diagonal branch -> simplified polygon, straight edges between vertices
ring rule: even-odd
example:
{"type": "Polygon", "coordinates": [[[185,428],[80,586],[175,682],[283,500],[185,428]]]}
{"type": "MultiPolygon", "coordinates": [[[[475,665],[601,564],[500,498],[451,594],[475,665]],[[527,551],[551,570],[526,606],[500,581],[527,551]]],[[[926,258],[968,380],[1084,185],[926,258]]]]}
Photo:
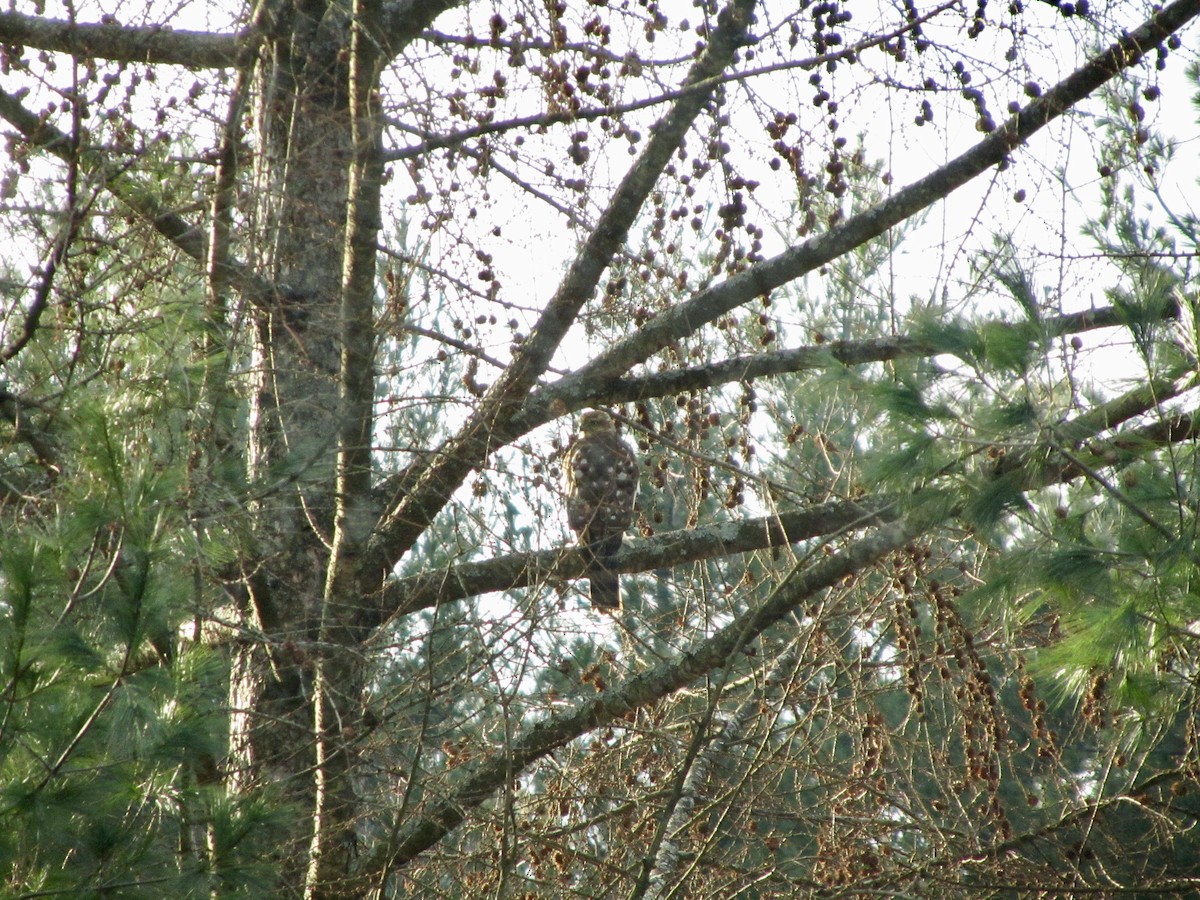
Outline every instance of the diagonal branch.
{"type": "Polygon", "coordinates": [[[620,376],[635,364],[729,312],[840,257],[938,201],[993,166],[1001,163],[1031,136],[1136,62],[1148,51],[1200,14],[1200,0],[1175,0],[1014,115],[990,135],[952,161],[872,207],[824,233],[753,266],[659,315],[636,333],[617,343],[571,377],[583,379],[620,376]]]}
{"type": "MultiPolygon", "coordinates": [[[[32,296],[26,308],[20,331],[12,340],[0,348],[0,366],[4,366],[17,356],[32,340],[38,330],[42,316],[48,307],[54,283],[59,267],[74,241],[83,218],[78,199],[73,196],[69,202],[61,232],[55,239],[44,258],[32,296]]],[[[77,173],[72,172],[71,195],[75,194],[76,185],[74,178],[77,173]]]]}
{"type": "MultiPolygon", "coordinates": [[[[202,266],[208,265],[208,242],[202,230],[162,204],[152,189],[131,176],[122,168],[107,162],[99,151],[82,149],[78,154],[80,165],[101,183],[107,191],[183,253],[202,266]]],[[[31,148],[47,152],[70,163],[74,149],[69,136],[22,105],[16,96],[0,88],[0,117],[15,127],[31,148]]],[[[258,306],[272,305],[283,298],[273,284],[257,275],[246,264],[230,259],[217,269],[220,277],[258,306]]]]}
{"type": "Polygon", "coordinates": [[[395,498],[370,545],[364,571],[375,568],[381,581],[433,520],[471,470],[482,464],[489,454],[515,437],[510,424],[586,302],[593,296],[601,276],[623,244],[631,226],[669,160],[718,85],[717,78],[734,60],[752,18],[753,0],[733,0],[720,14],[708,48],[689,73],[686,84],[708,86],[682,97],[656,126],[641,155],[625,176],[531,332],[500,379],[489,390],[468,422],[440,451],[404,496],[395,498]]]}
{"type": "MultiPolygon", "coordinates": [[[[912,509],[905,518],[890,522],[805,569],[795,568],[761,605],[746,612],[712,635],[694,642],[680,654],[607,690],[585,705],[532,725],[504,750],[473,763],[452,795],[431,803],[428,813],[401,834],[392,846],[382,846],[367,864],[367,872],[402,866],[436,843],[465,820],[468,811],[489,799],[499,788],[532,763],[577,738],[607,724],[632,711],[661,700],[726,663],[738,650],[795,611],[815,594],[861,571],[957,515],[960,507],[943,491],[922,491],[913,497],[912,509]]],[[[1015,471],[1020,492],[1038,490],[1081,474],[1068,464],[1039,463],[1052,449],[1042,446],[1024,455],[1028,468],[1015,471]]],[[[1134,443],[1156,438],[1169,443],[1194,438],[1197,424],[1194,413],[1157,422],[1137,432],[1134,443]]],[[[1122,436],[1111,441],[1107,450],[1130,437],[1122,436]]]]}
{"type": "MultiPolygon", "coordinates": [[[[492,450],[565,413],[599,399],[615,401],[678,391],[691,378],[700,386],[753,376],[738,368],[741,361],[730,361],[726,369],[710,373],[691,370],[636,379],[616,379],[670,343],[694,333],[718,317],[829,262],[942,199],[974,177],[1006,159],[1013,149],[1136,61],[1144,49],[1155,46],[1200,14],[1200,1],[1176,0],[1034,101],[970,150],[884,201],[824,233],[701,292],[661,315],[584,366],[549,386],[533,393],[505,429],[491,433],[492,450]]],[[[797,350],[793,358],[780,358],[767,353],[760,358],[765,375],[771,366],[804,368],[806,350],[797,350]]],[[[396,483],[411,484],[417,474],[409,472],[396,483]]],[[[1076,325],[1086,329],[1088,313],[1081,313],[1076,325]]],[[[852,348],[869,358],[871,350],[861,347],[852,348]]],[[[1111,325],[1122,324],[1115,313],[1110,313],[1111,325]]],[[[881,354],[889,352],[885,345],[875,349],[881,354]]]]}

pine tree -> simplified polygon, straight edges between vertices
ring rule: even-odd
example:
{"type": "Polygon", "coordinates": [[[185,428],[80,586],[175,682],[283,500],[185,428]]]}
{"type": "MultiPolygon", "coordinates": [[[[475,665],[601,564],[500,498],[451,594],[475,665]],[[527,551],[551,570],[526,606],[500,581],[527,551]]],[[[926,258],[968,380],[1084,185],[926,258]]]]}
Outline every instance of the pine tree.
{"type": "Polygon", "coordinates": [[[0,850],[10,894],[692,896],[1187,890],[1194,806],[1194,529],[1195,217],[1168,201],[1160,179],[1177,164],[1152,119],[1198,4],[1177,0],[1145,20],[1129,5],[853,10],[839,4],[489,5],[378,1],[267,3],[236,10],[151,6],[136,23],[76,5],[0,13],[0,115],[9,130],[0,182],[6,252],[0,290],[0,850]],[[598,622],[580,600],[587,555],[571,542],[561,508],[560,468],[578,412],[610,408],[643,460],[639,511],[619,556],[627,612],[598,622]],[[1080,221],[999,229],[1013,210],[1056,200],[1084,154],[1101,184],[1080,221]],[[947,203],[987,182],[962,221],[947,203]],[[1059,54],[1064,28],[1085,48],[1078,64],[1059,54]],[[910,146],[942,162],[914,171],[910,146]]]}

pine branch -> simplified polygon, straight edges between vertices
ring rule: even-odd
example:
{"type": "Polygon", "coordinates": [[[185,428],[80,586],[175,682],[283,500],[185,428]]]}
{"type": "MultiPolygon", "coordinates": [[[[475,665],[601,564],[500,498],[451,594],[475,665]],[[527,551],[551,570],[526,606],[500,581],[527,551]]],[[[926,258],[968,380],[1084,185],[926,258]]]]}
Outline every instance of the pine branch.
{"type": "MultiPolygon", "coordinates": [[[[1116,467],[1136,455],[1194,438],[1197,429],[1193,414],[1168,415],[1148,424],[1112,433],[1112,429],[1147,412],[1168,396],[1175,396],[1187,385],[1182,380],[1169,387],[1163,383],[1142,386],[1061,426],[1058,433],[1018,453],[1009,453],[991,474],[992,481],[1015,476],[1017,489],[1029,491],[1068,482],[1099,469],[1116,467]],[[1087,443],[1086,453],[1062,455],[1062,446],[1078,447],[1087,443]]],[[[677,566],[694,561],[787,546],[806,540],[829,537],[895,521],[915,498],[893,496],[831,502],[740,521],[667,532],[648,539],[627,541],[609,564],[615,573],[633,573],[677,566]]],[[[491,592],[513,590],[584,576],[587,559],[577,547],[561,547],[457,565],[387,582],[376,603],[362,608],[360,625],[380,625],[422,610],[491,592]]],[[[956,477],[965,471],[961,465],[944,473],[944,477],[956,477]]],[[[959,515],[963,504],[950,504],[950,515],[959,515]]]]}
{"type": "MultiPolygon", "coordinates": [[[[543,411],[565,407],[571,411],[591,405],[629,402],[679,394],[764,377],[941,354],[959,349],[956,345],[982,345],[981,333],[985,328],[1011,332],[1028,332],[1031,326],[1025,322],[1011,323],[993,321],[963,326],[953,335],[929,336],[900,335],[853,341],[839,341],[734,357],[711,363],[639,376],[606,380],[588,376],[584,371],[575,372],[534,393],[519,421],[522,429],[531,429],[554,417],[543,411]],[[546,414],[545,420],[536,419],[539,413],[546,414]]],[[[1127,324],[1127,313],[1113,306],[1047,318],[1037,326],[1039,337],[1044,340],[1127,324]]],[[[1179,317],[1178,305],[1171,305],[1163,311],[1163,320],[1179,317]]]]}
{"type": "MultiPolygon", "coordinates": [[[[911,509],[904,518],[886,524],[805,569],[795,568],[760,606],[747,611],[710,637],[695,641],[679,655],[606,690],[589,703],[558,716],[552,716],[528,728],[507,747],[471,765],[459,787],[443,800],[432,802],[425,816],[403,832],[391,847],[383,846],[365,868],[372,872],[402,866],[433,845],[465,820],[469,810],[489,799],[494,792],[529,765],[579,737],[612,722],[630,712],[668,697],[703,675],[726,664],[737,651],[796,610],[818,592],[862,571],[958,514],[962,507],[943,492],[924,490],[915,495],[911,509]]],[[[1141,444],[1156,438],[1167,441],[1191,439],[1197,434],[1194,415],[1171,417],[1111,440],[1100,452],[1110,451],[1120,442],[1141,444]]],[[[1061,466],[1035,465],[1016,473],[1018,491],[1032,491],[1080,474],[1065,463],[1061,466]]]]}

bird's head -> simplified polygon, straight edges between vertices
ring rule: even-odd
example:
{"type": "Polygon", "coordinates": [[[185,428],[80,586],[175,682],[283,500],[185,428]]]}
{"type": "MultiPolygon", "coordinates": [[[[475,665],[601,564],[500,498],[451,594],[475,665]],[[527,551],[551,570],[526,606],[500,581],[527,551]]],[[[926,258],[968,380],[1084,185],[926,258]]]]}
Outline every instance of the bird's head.
{"type": "Polygon", "coordinates": [[[610,414],[602,410],[594,409],[584,412],[580,418],[580,429],[585,434],[594,434],[615,431],[615,425],[610,414]]]}

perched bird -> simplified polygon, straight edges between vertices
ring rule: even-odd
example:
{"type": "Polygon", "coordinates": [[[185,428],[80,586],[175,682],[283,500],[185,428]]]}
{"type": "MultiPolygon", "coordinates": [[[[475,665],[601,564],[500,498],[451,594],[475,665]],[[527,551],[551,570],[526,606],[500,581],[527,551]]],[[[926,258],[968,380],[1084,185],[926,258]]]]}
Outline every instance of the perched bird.
{"type": "Polygon", "coordinates": [[[624,532],[632,522],[639,473],[634,451],[617,434],[615,423],[608,413],[600,410],[589,410],[581,416],[580,427],[582,434],[569,449],[565,458],[568,525],[578,534],[580,543],[587,553],[591,603],[598,610],[616,612],[621,606],[618,575],[609,568],[610,560],[620,549],[624,532]]]}

